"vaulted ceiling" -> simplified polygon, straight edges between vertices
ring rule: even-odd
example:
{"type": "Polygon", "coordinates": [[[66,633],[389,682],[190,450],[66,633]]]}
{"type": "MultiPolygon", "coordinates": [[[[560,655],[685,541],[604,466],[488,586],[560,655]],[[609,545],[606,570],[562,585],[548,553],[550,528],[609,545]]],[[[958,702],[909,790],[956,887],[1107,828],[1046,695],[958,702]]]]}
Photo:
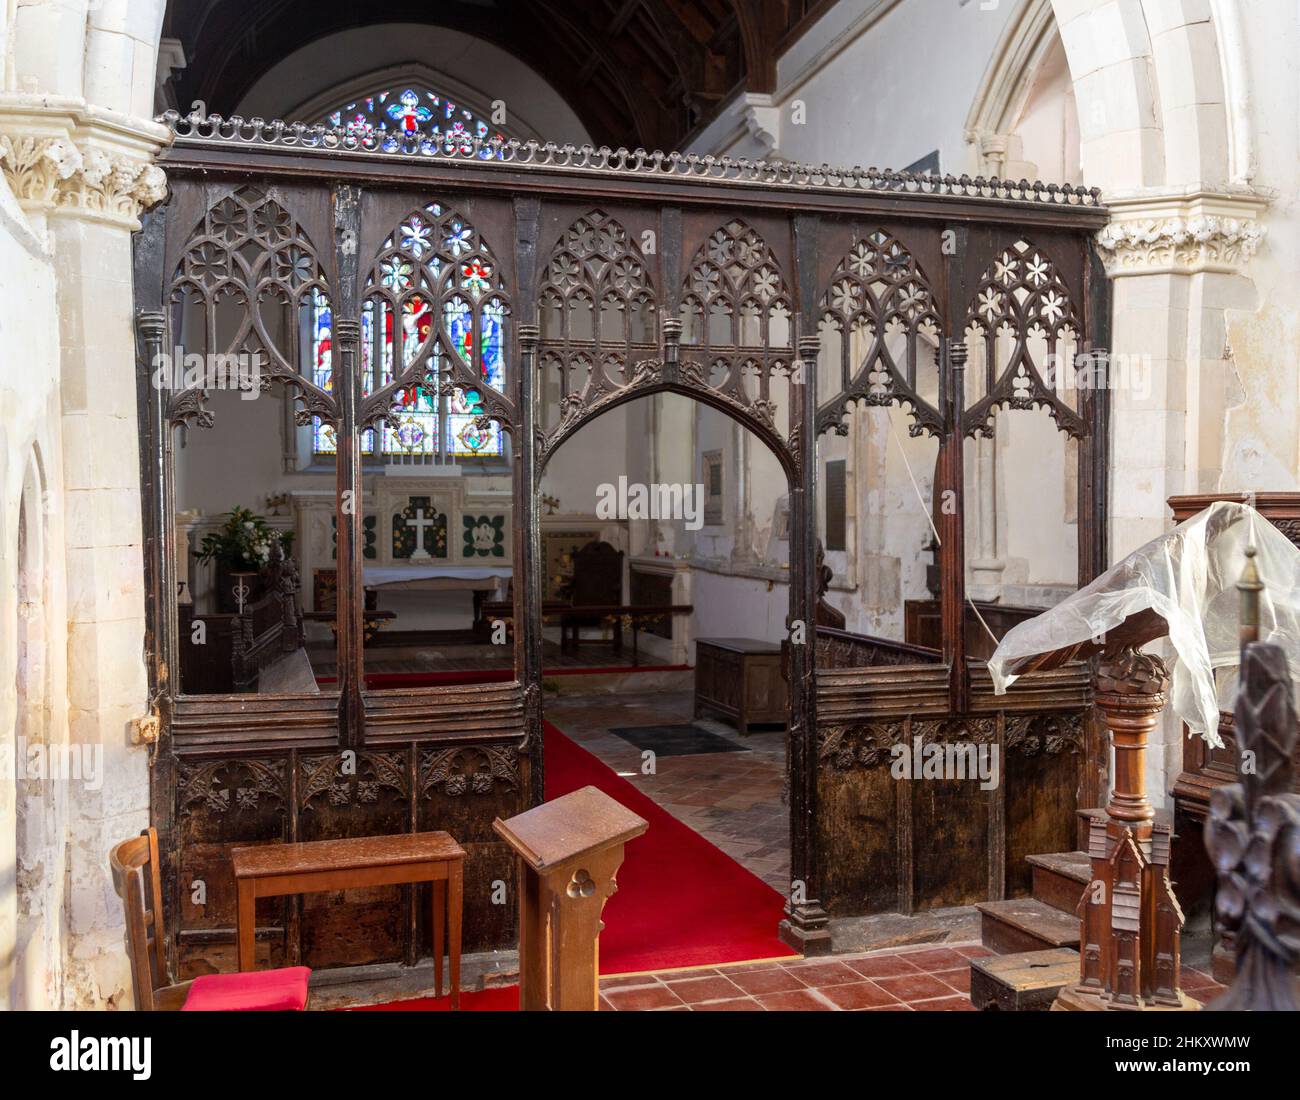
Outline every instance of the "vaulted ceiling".
{"type": "Polygon", "coordinates": [[[165,34],[181,40],[188,64],[174,81],[179,104],[202,100],[210,110],[228,114],[255,82],[285,56],[314,39],[351,28],[389,23],[415,23],[454,29],[485,39],[513,54],[548,80],[573,108],[598,144],[677,149],[737,91],[774,91],[777,57],[837,0],[418,0],[384,0],[371,4],[335,0],[171,0],[165,34]]]}

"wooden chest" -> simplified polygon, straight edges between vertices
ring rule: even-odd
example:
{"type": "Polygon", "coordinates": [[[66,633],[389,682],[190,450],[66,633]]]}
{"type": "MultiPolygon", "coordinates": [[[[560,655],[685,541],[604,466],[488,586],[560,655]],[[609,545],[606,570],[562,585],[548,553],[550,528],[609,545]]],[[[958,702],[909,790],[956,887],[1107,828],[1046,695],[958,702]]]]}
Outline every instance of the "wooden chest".
{"type": "Polygon", "coordinates": [[[711,713],[729,719],[743,734],[756,724],[786,724],[788,709],[786,683],[781,672],[781,650],[778,644],[753,639],[735,638],[704,638],[696,640],[696,657],[694,711],[696,718],[711,713]]]}

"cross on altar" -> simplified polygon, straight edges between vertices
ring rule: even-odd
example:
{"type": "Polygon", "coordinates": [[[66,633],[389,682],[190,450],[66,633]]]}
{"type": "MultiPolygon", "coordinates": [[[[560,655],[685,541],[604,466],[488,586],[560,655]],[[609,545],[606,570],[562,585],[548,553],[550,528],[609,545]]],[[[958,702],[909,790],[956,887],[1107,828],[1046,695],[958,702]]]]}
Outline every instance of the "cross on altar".
{"type": "Polygon", "coordinates": [[[414,529],[416,534],[415,546],[409,560],[427,560],[432,557],[424,547],[424,536],[426,531],[434,527],[436,523],[435,515],[426,517],[423,507],[416,509],[413,515],[405,520],[406,526],[414,529]]]}

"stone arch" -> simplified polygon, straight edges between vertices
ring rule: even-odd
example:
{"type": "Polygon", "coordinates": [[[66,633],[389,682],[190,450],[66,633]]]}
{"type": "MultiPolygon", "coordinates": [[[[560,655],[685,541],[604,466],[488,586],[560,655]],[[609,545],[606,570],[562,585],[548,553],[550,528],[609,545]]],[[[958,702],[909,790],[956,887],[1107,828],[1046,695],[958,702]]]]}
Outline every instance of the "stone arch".
{"type": "Polygon", "coordinates": [[[1209,19],[1198,18],[1179,5],[1151,5],[1129,0],[1026,0],[1007,22],[966,121],[966,139],[976,147],[981,172],[1019,177],[1021,158],[1016,147],[1015,123],[1056,51],[1064,49],[1076,104],[1083,176],[1110,196],[1139,188],[1197,184],[1209,187],[1246,186],[1254,170],[1253,139],[1246,106],[1250,93],[1236,6],[1211,0],[1209,19]]]}
{"type": "Polygon", "coordinates": [[[28,454],[19,502],[15,543],[16,603],[14,620],[16,705],[12,749],[15,762],[11,833],[13,840],[13,940],[9,1004],[14,1009],[56,1007],[50,1003],[58,969],[58,908],[53,894],[59,879],[52,855],[60,847],[55,828],[54,786],[47,768],[52,743],[50,662],[53,624],[50,617],[50,562],[47,486],[39,451],[34,446],[28,454]]]}
{"type": "MultiPolygon", "coordinates": [[[[1042,95],[1044,78],[1052,75],[1057,65],[1067,67],[1050,0],[1029,0],[1015,11],[997,44],[965,123],[965,139],[974,146],[979,173],[1011,179],[1044,179],[1058,183],[1049,167],[1040,165],[1023,150],[1023,136],[1019,133],[1021,121],[1034,98],[1042,95]]],[[[1075,115],[1075,142],[1077,150],[1077,111],[1072,100],[1062,108],[1075,115]]]]}
{"type": "Polygon", "coordinates": [[[1096,0],[1074,3],[1053,0],[1059,31],[1070,65],[1079,110],[1083,165],[1089,181],[1112,193],[1144,187],[1190,185],[1222,187],[1249,170],[1249,132],[1238,103],[1246,93],[1242,68],[1231,55],[1227,61],[1235,86],[1232,102],[1226,92],[1222,39],[1235,40],[1236,13],[1223,4],[1211,4],[1211,19],[1200,18],[1181,5],[1145,5],[1129,0],[1119,3],[1096,0]],[[1230,121],[1238,151],[1230,155],[1230,121]]]}

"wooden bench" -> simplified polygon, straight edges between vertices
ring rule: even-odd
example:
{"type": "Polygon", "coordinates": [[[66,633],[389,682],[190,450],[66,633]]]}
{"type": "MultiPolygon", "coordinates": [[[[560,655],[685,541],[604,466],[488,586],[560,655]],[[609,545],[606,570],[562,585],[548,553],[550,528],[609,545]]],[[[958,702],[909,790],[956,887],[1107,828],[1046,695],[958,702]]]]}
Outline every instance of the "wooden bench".
{"type": "Polygon", "coordinates": [[[444,924],[448,933],[452,1008],[459,1009],[459,994],[464,850],[445,831],[340,839],[301,843],[260,845],[233,849],[231,855],[237,891],[237,934],[239,971],[252,970],[254,962],[255,906],[257,898],[430,881],[433,887],[432,932],[436,993],[442,995],[444,924]]]}

